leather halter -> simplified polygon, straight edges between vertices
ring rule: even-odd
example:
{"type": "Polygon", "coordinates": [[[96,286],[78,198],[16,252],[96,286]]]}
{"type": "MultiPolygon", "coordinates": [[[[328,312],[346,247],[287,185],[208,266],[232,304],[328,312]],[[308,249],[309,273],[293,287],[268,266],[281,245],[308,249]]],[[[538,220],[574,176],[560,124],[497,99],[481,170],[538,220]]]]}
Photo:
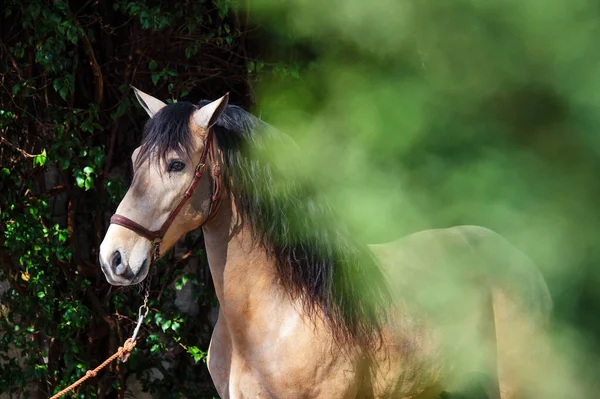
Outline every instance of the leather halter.
{"type": "Polygon", "coordinates": [[[209,156],[213,164],[212,173],[213,174],[214,188],[207,218],[201,224],[201,226],[211,219],[219,208],[221,181],[220,176],[221,172],[217,160],[215,146],[213,142],[214,133],[211,127],[208,133],[200,160],[195,169],[193,178],[188,188],[176,207],[171,213],[160,229],[153,231],[124,216],[115,213],[110,219],[110,223],[119,225],[129,229],[141,235],[151,241],[154,247],[152,258],[152,263],[159,258],[160,243],[171,225],[180,211],[194,192],[199,182],[203,176],[206,170],[206,161],[209,156]]]}

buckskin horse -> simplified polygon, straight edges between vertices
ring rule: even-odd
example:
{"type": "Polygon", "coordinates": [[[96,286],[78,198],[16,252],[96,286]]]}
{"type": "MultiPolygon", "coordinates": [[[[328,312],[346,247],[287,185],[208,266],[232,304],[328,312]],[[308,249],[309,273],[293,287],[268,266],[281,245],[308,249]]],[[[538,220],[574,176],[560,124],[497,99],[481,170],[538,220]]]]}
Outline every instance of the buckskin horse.
{"type": "Polygon", "coordinates": [[[207,366],[221,398],[438,398],[442,392],[462,392],[477,375],[488,398],[538,397],[532,371],[542,354],[534,344],[548,322],[552,304],[545,281],[533,262],[499,235],[483,227],[463,226],[415,233],[391,243],[368,246],[356,241],[307,178],[289,176],[266,154],[279,146],[295,146],[292,140],[239,107],[228,104],[228,94],[213,102],[167,104],[134,88],[139,102],[150,117],[142,144],[133,153],[134,176],[130,187],[119,205],[100,248],[100,265],[110,285],[136,285],[145,279],[152,264],[189,231],[202,227],[209,264],[220,308],[208,352],[207,366]]]}

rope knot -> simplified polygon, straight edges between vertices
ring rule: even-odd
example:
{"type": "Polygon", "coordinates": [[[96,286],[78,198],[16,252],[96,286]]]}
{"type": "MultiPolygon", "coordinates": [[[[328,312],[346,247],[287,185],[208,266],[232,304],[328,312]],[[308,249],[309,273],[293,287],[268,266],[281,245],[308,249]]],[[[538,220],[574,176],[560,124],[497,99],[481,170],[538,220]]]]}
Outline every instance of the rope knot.
{"type": "Polygon", "coordinates": [[[131,338],[128,338],[124,344],[123,349],[126,352],[131,352],[134,348],[136,346],[136,342],[138,341],[131,341],[131,338]]]}
{"type": "Polygon", "coordinates": [[[85,375],[89,378],[94,378],[97,374],[95,370],[88,370],[85,375]]]}
{"type": "Polygon", "coordinates": [[[122,362],[126,362],[128,360],[130,353],[134,348],[136,345],[136,341],[131,341],[131,338],[128,338],[124,344],[123,347],[119,347],[118,351],[117,352],[118,357],[120,358],[122,362]]]}

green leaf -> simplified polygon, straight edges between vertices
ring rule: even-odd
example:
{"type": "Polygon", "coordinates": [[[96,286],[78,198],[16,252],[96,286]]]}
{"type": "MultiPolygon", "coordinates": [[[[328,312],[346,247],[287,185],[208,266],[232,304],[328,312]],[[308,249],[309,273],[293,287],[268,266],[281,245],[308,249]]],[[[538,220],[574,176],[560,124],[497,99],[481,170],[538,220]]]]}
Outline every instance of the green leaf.
{"type": "Polygon", "coordinates": [[[67,96],[68,92],[68,89],[64,83],[60,85],[59,86],[58,92],[62,99],[66,101],[67,96]]]}
{"type": "Polygon", "coordinates": [[[58,78],[53,81],[53,87],[59,94],[63,100],[66,100],[68,94],[73,92],[74,84],[74,79],[73,75],[67,73],[63,78],[58,78]]]}
{"type": "Polygon", "coordinates": [[[187,348],[187,352],[191,355],[195,363],[197,363],[201,360],[205,359],[206,357],[206,353],[195,346],[188,346],[187,348]]]}
{"type": "Polygon", "coordinates": [[[83,36],[83,32],[76,26],[71,26],[67,29],[66,33],[67,39],[73,44],[77,44],[79,38],[83,36]]]}
{"type": "Polygon", "coordinates": [[[45,293],[42,291],[41,291],[37,293],[37,297],[39,298],[43,298],[45,297],[45,293]]]}
{"type": "Polygon", "coordinates": [[[53,88],[57,93],[62,85],[62,79],[58,78],[53,81],[53,88]]]}
{"type": "Polygon", "coordinates": [[[152,81],[155,87],[160,79],[160,75],[157,73],[152,73],[151,78],[152,81]]]}
{"type": "Polygon", "coordinates": [[[90,174],[94,173],[94,168],[89,166],[86,166],[83,170],[83,172],[87,175],[92,175],[90,174]]]}
{"type": "Polygon", "coordinates": [[[151,61],[150,59],[149,65],[149,69],[152,71],[154,71],[157,67],[158,66],[156,61],[152,59],[151,61]]]}
{"type": "Polygon", "coordinates": [[[65,243],[67,239],[67,233],[64,231],[62,231],[57,234],[59,242],[61,243],[65,243]]]}
{"type": "Polygon", "coordinates": [[[3,175],[7,176],[10,175],[11,172],[10,171],[8,168],[2,167],[4,168],[0,169],[0,174],[3,175]]]}
{"type": "Polygon", "coordinates": [[[188,282],[189,278],[188,276],[184,275],[181,279],[176,281],[175,286],[176,290],[178,291],[182,290],[186,283],[188,282]]]}
{"type": "Polygon", "coordinates": [[[87,191],[93,188],[94,179],[92,176],[88,176],[85,178],[84,185],[85,191],[87,191]]]}
{"type": "Polygon", "coordinates": [[[66,100],[67,95],[69,92],[73,93],[74,91],[74,76],[70,74],[66,74],[64,80],[64,85],[59,94],[66,100]]]}
{"type": "Polygon", "coordinates": [[[171,327],[172,323],[172,321],[170,320],[166,320],[161,326],[161,328],[163,331],[164,332],[171,327]]]}
{"type": "Polygon", "coordinates": [[[44,166],[46,162],[47,158],[46,150],[44,149],[39,155],[35,155],[33,161],[34,168],[36,166],[44,166]]]}

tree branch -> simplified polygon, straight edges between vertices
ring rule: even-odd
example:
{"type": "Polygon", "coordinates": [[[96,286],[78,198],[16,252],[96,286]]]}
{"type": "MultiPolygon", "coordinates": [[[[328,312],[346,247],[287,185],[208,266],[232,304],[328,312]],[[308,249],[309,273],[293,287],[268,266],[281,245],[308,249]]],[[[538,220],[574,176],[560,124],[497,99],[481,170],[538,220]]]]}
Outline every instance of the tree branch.
{"type": "Polygon", "coordinates": [[[4,143],[5,144],[11,148],[17,151],[26,158],[34,158],[36,155],[31,154],[20,148],[11,143],[2,136],[0,136],[0,143],[4,143]]]}
{"type": "Polygon", "coordinates": [[[83,28],[82,29],[80,25],[77,21],[77,23],[83,32],[83,42],[85,46],[86,52],[90,60],[90,64],[95,78],[95,100],[98,105],[102,102],[104,94],[104,82],[102,72],[100,67],[95,56],[94,50],[88,37],[83,28]]]}

